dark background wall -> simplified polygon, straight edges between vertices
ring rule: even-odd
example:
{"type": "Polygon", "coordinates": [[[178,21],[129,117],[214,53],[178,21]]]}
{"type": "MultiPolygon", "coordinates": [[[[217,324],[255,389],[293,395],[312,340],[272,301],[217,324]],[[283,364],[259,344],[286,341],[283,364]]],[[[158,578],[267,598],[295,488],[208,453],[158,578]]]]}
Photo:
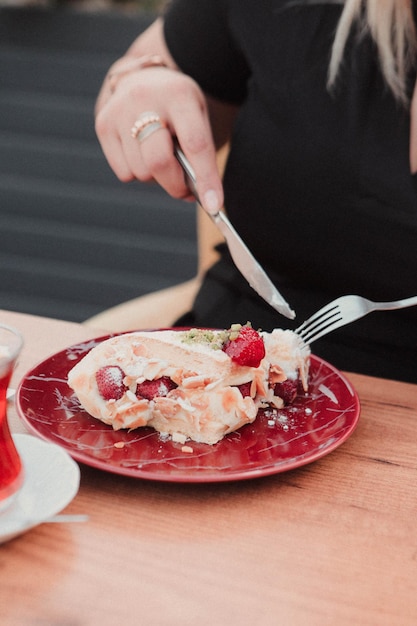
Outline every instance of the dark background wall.
{"type": "Polygon", "coordinates": [[[86,13],[67,9],[3,8],[0,13],[0,308],[80,321],[108,307],[128,299],[186,280],[195,274],[197,262],[195,212],[192,205],[171,199],[159,187],[140,183],[122,184],[117,180],[105,161],[94,133],[93,106],[101,81],[110,64],[126,49],[133,39],[154,17],[148,14],[125,14],[118,12],[86,13]]]}

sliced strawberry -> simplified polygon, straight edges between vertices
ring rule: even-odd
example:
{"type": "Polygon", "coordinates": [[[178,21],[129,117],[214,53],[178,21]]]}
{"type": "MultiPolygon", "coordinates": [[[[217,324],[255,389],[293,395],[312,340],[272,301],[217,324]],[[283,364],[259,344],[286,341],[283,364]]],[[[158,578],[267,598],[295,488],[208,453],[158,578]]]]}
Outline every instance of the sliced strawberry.
{"type": "Polygon", "coordinates": [[[237,387],[241,393],[242,397],[246,397],[251,395],[251,388],[252,384],[251,382],[247,382],[239,385],[237,385],[237,387]]]}
{"type": "Polygon", "coordinates": [[[149,400],[151,400],[157,396],[166,396],[171,390],[176,388],[177,386],[172,379],[167,376],[164,376],[154,380],[146,380],[141,383],[137,384],[136,395],[139,397],[149,400]]]}
{"type": "Polygon", "coordinates": [[[243,366],[258,367],[265,355],[265,348],[263,340],[260,334],[254,329],[249,326],[242,326],[236,338],[227,340],[222,350],[235,362],[243,366]]]}
{"type": "Polygon", "coordinates": [[[285,404],[289,404],[293,402],[297,396],[298,386],[298,380],[292,380],[288,379],[280,383],[276,383],[273,387],[274,391],[274,395],[278,396],[283,400],[285,404]]]}
{"type": "Polygon", "coordinates": [[[113,365],[107,365],[98,370],[95,375],[99,393],[106,400],[110,400],[112,399],[117,400],[121,398],[126,390],[126,387],[123,382],[125,375],[123,371],[119,366],[113,365]]]}

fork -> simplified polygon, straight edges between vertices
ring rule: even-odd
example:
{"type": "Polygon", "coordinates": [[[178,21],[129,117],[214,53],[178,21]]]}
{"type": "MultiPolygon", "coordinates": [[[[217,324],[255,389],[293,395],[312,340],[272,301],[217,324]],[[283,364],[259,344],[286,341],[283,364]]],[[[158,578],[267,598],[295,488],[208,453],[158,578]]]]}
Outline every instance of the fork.
{"type": "Polygon", "coordinates": [[[400,309],[417,305],[417,296],[390,302],[374,302],[357,295],[345,295],[331,302],[322,308],[300,325],[295,331],[303,340],[306,344],[310,344],[325,335],[343,326],[363,317],[369,313],[378,310],[391,310],[400,309]]]}

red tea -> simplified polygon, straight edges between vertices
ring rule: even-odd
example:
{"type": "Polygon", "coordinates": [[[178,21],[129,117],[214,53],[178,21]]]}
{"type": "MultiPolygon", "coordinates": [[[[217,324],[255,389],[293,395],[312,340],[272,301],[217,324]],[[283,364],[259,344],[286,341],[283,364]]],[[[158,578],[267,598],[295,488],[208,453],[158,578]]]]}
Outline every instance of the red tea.
{"type": "Polygon", "coordinates": [[[15,331],[6,327],[0,326],[0,511],[8,505],[11,499],[21,486],[23,479],[22,463],[10,432],[7,417],[7,390],[13,370],[14,364],[21,347],[22,341],[20,335],[15,331]]]}
{"type": "Polygon", "coordinates": [[[10,374],[0,379],[0,509],[2,508],[2,504],[18,490],[21,484],[23,478],[21,461],[11,436],[7,420],[7,403],[6,396],[8,383],[10,378],[10,374]]]}

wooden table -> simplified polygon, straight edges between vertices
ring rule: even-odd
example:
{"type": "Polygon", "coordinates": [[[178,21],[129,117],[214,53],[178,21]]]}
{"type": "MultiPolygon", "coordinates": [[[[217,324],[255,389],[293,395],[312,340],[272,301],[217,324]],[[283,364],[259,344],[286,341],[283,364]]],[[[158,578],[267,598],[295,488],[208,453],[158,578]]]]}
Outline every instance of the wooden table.
{"type": "MultiPolygon", "coordinates": [[[[265,478],[241,482],[202,485],[170,484],[125,478],[82,466],[80,491],[64,512],[89,515],[88,523],[43,524],[0,547],[0,623],[6,626],[175,626],[179,625],[220,626],[345,626],[415,626],[417,622],[417,386],[349,374],[362,402],[362,413],[358,428],[345,444],[321,460],[297,470],[265,478]]],[[[25,336],[25,347],[14,378],[14,384],[33,364],[70,344],[93,336],[91,329],[71,323],[0,311],[0,321],[18,327],[25,336]]],[[[13,431],[25,432],[14,412],[10,413],[13,431]]]]}

